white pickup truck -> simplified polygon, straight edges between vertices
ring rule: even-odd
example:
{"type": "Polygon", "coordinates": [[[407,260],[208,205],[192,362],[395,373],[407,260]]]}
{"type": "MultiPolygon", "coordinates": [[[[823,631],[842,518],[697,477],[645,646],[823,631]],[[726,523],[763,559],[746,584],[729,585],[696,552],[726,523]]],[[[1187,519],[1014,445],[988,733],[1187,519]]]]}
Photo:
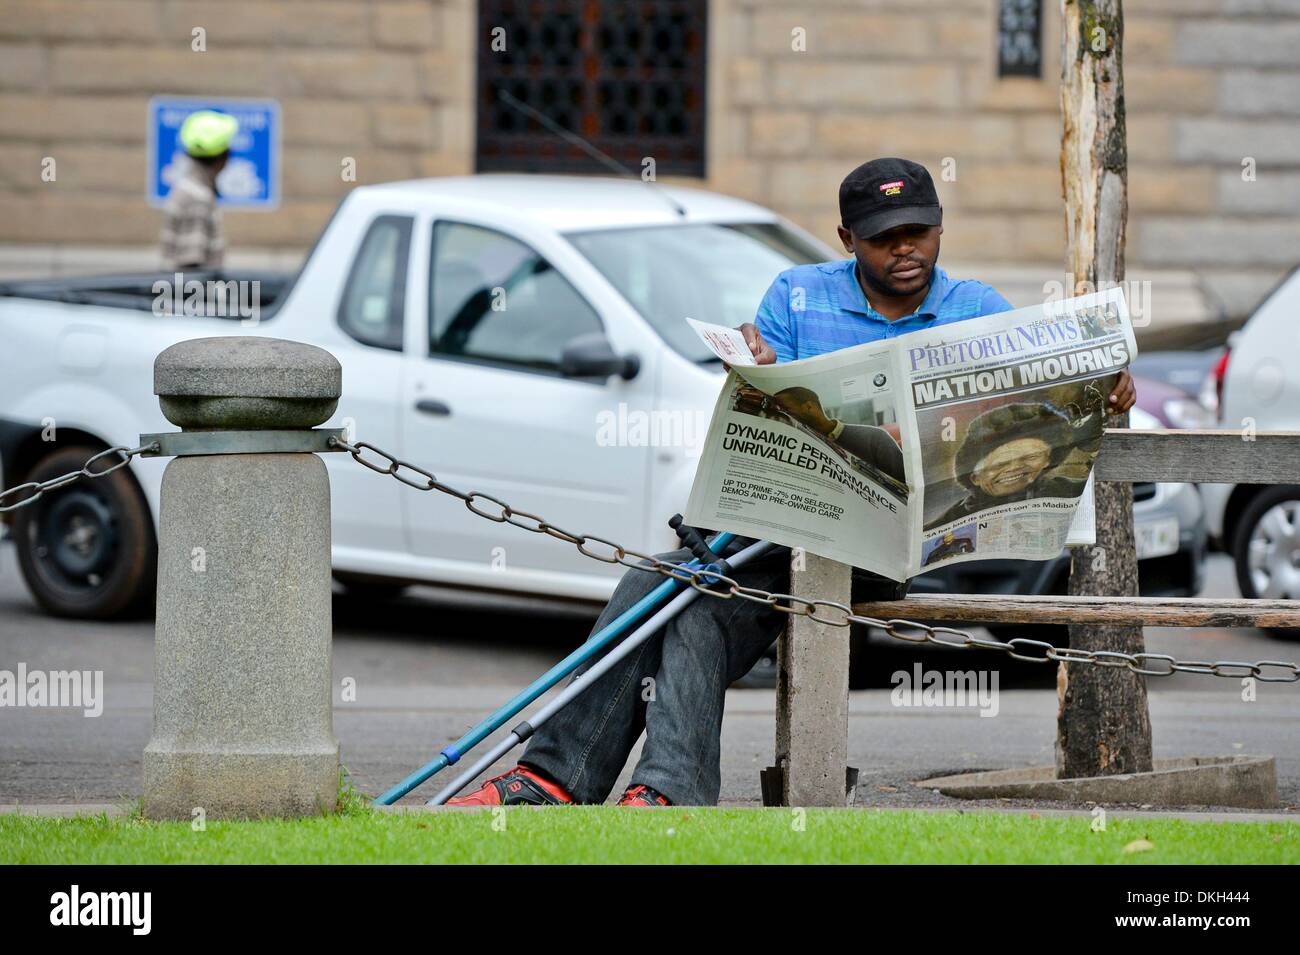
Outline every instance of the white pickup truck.
{"type": "MultiPolygon", "coordinates": [[[[342,202],[297,276],[189,274],[186,280],[234,280],[259,297],[234,299],[246,307],[229,317],[185,316],[184,290],[166,273],[0,284],[0,489],[62,475],[111,445],[136,446],[139,434],[172,430],[152,393],[152,363],[162,349],[187,338],[252,334],[308,342],[332,351],[343,366],[343,394],[329,423],[433,473],[458,489],[482,491],[568,531],[597,535],[646,553],[678,546],[666,520],[684,507],[723,370],[682,319],[688,316],[735,327],[750,320],[774,276],[793,264],[837,258],[837,253],[768,209],[713,193],[612,178],[485,175],[359,187],[342,202]]],[[[334,574],[350,588],[384,589],[412,582],[600,601],[610,594],[623,568],[592,560],[554,538],[483,519],[446,494],[417,491],[356,464],[347,454],[323,454],[331,479],[334,574]]],[[[155,575],[155,532],[164,459],[139,457],[107,477],[78,481],[4,514],[27,586],[41,606],[55,614],[102,619],[149,606],[155,575]]],[[[1144,555],[1143,592],[1195,593],[1204,539],[1199,498],[1189,485],[1148,485],[1134,507],[1138,527],[1164,529],[1160,547],[1144,555]],[[1159,560],[1180,559],[1172,580],[1159,560]]],[[[915,589],[1038,593],[1063,586],[1064,557],[1044,565],[1004,561],[961,564],[962,575],[919,577],[915,589]]]]}
{"type": "MultiPolygon", "coordinates": [[[[105,446],[136,446],[139,434],[172,430],[152,393],[152,364],[157,353],[178,340],[218,335],[263,335],[312,343],[333,352],[343,366],[343,394],[330,423],[432,472],[455,488],[480,490],[570,531],[591,533],[648,553],[678,546],[666,520],[684,505],[723,370],[682,319],[687,315],[734,326],[750,320],[774,275],[793,264],[833,258],[831,250],[768,209],[710,192],[602,178],[488,175],[359,187],[343,200],[296,277],[188,274],[186,280],[260,281],[257,320],[172,314],[171,273],[0,284],[0,489],[65,473],[105,446]]],[[[393,581],[419,581],[594,600],[607,599],[623,568],[593,561],[561,541],[475,516],[455,497],[413,490],[360,466],[345,454],[325,454],[332,487],[333,563],[338,578],[355,586],[393,581]]],[[[106,618],[148,603],[154,582],[154,537],[164,459],[138,458],[109,478],[83,480],[6,514],[23,576],[39,604],[55,614],[106,618]]]]}

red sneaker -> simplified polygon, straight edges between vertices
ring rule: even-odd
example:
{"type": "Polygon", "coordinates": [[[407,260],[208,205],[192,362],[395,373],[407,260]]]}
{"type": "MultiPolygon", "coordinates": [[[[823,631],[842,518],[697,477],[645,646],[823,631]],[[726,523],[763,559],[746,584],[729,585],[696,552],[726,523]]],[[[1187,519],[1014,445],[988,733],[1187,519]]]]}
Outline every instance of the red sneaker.
{"type": "Polygon", "coordinates": [[[552,805],[571,804],[574,800],[564,788],[522,765],[517,765],[513,770],[486,781],[479,790],[466,796],[454,797],[445,802],[448,806],[499,805],[552,805]]]}
{"type": "Polygon", "coordinates": [[[649,786],[638,784],[629,787],[624,793],[616,805],[623,806],[658,807],[671,805],[670,801],[665,796],[649,786]]]}

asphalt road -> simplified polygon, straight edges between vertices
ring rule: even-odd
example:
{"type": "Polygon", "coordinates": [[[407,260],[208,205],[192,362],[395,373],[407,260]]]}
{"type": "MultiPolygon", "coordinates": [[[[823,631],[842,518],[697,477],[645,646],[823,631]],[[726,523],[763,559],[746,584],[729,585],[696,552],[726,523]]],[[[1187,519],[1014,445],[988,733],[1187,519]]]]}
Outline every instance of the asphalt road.
{"type": "MultiPolygon", "coordinates": [[[[344,762],[361,792],[378,793],[417,767],[586,638],[594,612],[524,599],[504,600],[485,606],[434,588],[415,588],[396,601],[366,603],[340,594],[334,600],[335,727],[344,762]],[[357,701],[341,702],[339,689],[346,677],[356,680],[357,701]]],[[[1016,663],[982,651],[944,651],[873,640],[868,645],[878,689],[855,691],[850,708],[850,764],[860,769],[858,805],[966,805],[916,785],[916,781],[950,772],[1052,764],[1056,708],[1053,666],[1016,663]],[[889,675],[915,661],[934,669],[987,669],[999,672],[998,714],[988,719],[973,709],[899,708],[890,703],[889,675]]],[[[39,612],[21,581],[10,542],[0,543],[0,669],[103,670],[105,706],[101,716],[87,719],[79,710],[0,707],[0,803],[104,802],[137,797],[141,788],[141,753],[151,734],[152,620],[102,624],[55,620],[39,612]]],[[[1155,756],[1274,754],[1284,807],[1300,805],[1300,684],[1260,685],[1257,701],[1244,703],[1236,680],[1181,675],[1149,681],[1155,756]]],[[[773,691],[732,689],[724,721],[723,802],[754,805],[760,801],[758,771],[771,762],[773,747],[773,691]]],[[[1255,660],[1300,658],[1300,645],[1258,631],[1148,629],[1147,649],[1193,659],[1255,660]]],[[[1236,595],[1227,558],[1212,557],[1207,595],[1236,595]]],[[[433,793],[432,783],[412,797],[422,800],[433,793]]]]}

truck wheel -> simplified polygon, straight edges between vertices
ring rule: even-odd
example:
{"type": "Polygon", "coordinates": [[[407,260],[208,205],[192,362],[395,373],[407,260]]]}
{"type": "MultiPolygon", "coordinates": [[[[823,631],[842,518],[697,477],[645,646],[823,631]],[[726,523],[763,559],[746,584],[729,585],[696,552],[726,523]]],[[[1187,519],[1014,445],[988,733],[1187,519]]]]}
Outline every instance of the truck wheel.
{"type": "MultiPolygon", "coordinates": [[[[156,586],[156,542],[150,513],[143,495],[126,467],[100,478],[84,478],[43,494],[37,501],[16,511],[12,530],[20,569],[31,593],[41,607],[55,616],[89,619],[107,619],[146,609],[156,586]]],[[[39,462],[25,480],[39,483],[80,468],[100,447],[76,446],[56,450],[39,462]]]]}
{"type": "MultiPolygon", "coordinates": [[[[1240,591],[1244,598],[1300,600],[1300,485],[1279,485],[1265,489],[1251,500],[1239,517],[1232,539],[1232,549],[1240,591]]],[[[1272,628],[1272,632],[1280,636],[1300,637],[1300,628],[1272,628]]]]}

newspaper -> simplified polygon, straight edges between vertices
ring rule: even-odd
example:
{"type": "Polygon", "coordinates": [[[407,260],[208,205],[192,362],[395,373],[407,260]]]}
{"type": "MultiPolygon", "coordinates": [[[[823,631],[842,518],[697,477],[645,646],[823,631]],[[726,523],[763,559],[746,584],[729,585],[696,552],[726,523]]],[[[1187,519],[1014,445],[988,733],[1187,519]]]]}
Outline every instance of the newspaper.
{"type": "Polygon", "coordinates": [[[750,352],[737,330],[691,321],[701,337],[731,368],[714,411],[686,511],[688,523],[796,547],[900,581],[945,564],[992,558],[1043,560],[1057,557],[1066,545],[1092,541],[1091,468],[1099,449],[1108,402],[1119,372],[1137,355],[1134,334],[1121,288],[936,327],[796,361],[767,365],[743,364],[750,352]]]}

